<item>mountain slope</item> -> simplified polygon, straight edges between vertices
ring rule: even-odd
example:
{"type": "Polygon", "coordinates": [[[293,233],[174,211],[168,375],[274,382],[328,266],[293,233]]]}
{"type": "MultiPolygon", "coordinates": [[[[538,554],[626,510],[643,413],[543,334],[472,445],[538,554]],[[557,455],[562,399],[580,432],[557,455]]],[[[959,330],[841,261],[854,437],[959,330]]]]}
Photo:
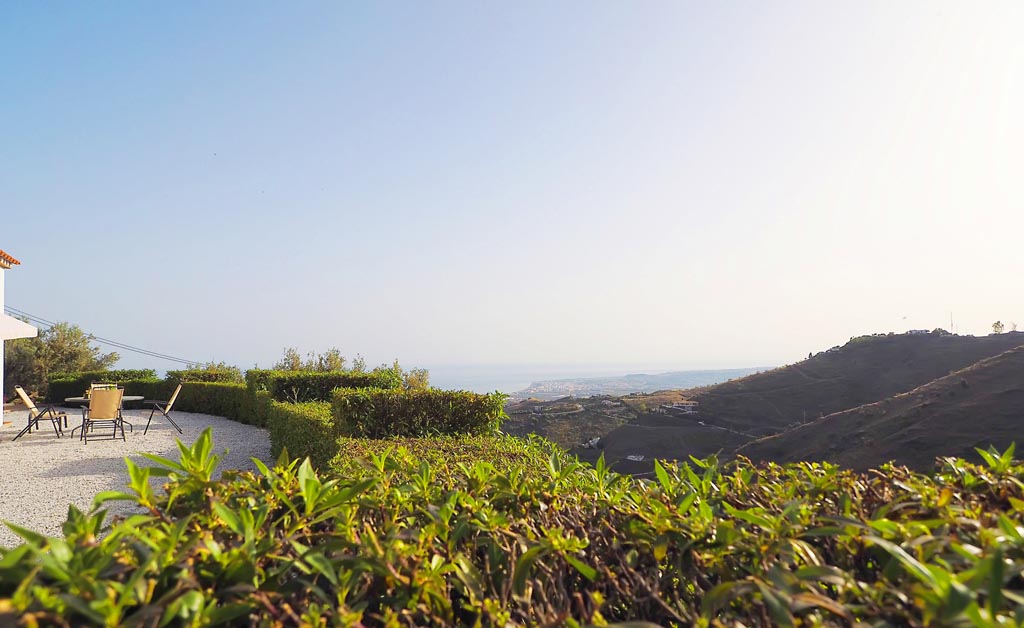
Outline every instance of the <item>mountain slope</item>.
{"type": "MultiPolygon", "coordinates": [[[[986,359],[1024,345],[1024,333],[1015,332],[982,337],[929,334],[915,335],[869,336],[853,339],[845,345],[816,355],[796,364],[708,387],[683,392],[700,403],[698,414],[691,417],[644,414],[605,435],[601,441],[606,459],[622,470],[631,472],[649,470],[651,457],[685,460],[691,455],[700,458],[723,452],[728,454],[753,440],[780,433],[825,416],[877,402],[915,389],[986,359]],[[623,461],[626,455],[643,455],[643,464],[628,464],[623,461]]],[[[594,452],[574,451],[585,458],[594,452]]]]}
{"type": "Polygon", "coordinates": [[[878,336],[866,336],[853,339],[845,345],[816,355],[799,363],[690,392],[691,398],[699,402],[700,416],[710,422],[743,432],[766,435],[836,412],[900,394],[987,358],[1024,344],[1024,333],[1016,332],[982,337],[941,335],[937,334],[878,336]]]}
{"type": "Polygon", "coordinates": [[[910,391],[877,402],[838,412],[779,435],[752,442],[737,449],[736,453],[753,459],[786,462],[801,460],[826,460],[856,469],[867,469],[891,460],[919,469],[931,468],[937,456],[955,456],[978,459],[973,447],[987,448],[990,444],[1003,449],[1016,439],[1024,447],[1024,345],[983,361],[910,391]]]}

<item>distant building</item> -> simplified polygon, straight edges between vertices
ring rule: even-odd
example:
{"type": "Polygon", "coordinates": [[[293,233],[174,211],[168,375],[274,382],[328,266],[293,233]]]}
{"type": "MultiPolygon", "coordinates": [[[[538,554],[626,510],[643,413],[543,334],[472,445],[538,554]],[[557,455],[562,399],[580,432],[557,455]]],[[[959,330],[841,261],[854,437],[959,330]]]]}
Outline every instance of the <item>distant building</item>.
{"type": "Polygon", "coordinates": [[[932,333],[929,330],[915,329],[911,330],[908,330],[907,334],[910,335],[919,335],[932,333]]]}
{"type": "Polygon", "coordinates": [[[673,413],[676,414],[697,414],[697,410],[698,402],[694,401],[684,400],[673,404],[665,404],[656,409],[655,412],[663,414],[673,413]]]}
{"type": "Polygon", "coordinates": [[[3,314],[4,296],[4,273],[13,266],[20,265],[19,261],[0,249],[0,421],[3,421],[2,404],[5,393],[3,389],[3,356],[2,345],[4,340],[35,337],[38,332],[36,328],[16,318],[3,314]]]}

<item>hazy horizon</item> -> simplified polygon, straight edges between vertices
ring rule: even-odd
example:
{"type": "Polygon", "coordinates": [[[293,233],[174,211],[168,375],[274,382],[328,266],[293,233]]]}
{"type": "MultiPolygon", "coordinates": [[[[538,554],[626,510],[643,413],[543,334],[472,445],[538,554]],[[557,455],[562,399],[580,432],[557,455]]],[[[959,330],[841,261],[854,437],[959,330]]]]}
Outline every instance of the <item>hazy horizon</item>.
{"type": "MultiPolygon", "coordinates": [[[[190,360],[270,366],[287,346],[306,352],[336,347],[373,365],[398,359],[406,366],[639,365],[671,371],[787,364],[862,334],[942,327],[982,336],[996,320],[1024,322],[1019,235],[1024,206],[1024,3],[885,2],[744,4],[575,2],[487,5],[454,2],[437,5],[348,5],[344,4],[4,5],[0,9],[0,247],[23,262],[6,275],[6,304],[50,320],[72,322],[97,335],[190,360]]],[[[177,368],[174,364],[123,352],[121,367],[177,368]]]]}

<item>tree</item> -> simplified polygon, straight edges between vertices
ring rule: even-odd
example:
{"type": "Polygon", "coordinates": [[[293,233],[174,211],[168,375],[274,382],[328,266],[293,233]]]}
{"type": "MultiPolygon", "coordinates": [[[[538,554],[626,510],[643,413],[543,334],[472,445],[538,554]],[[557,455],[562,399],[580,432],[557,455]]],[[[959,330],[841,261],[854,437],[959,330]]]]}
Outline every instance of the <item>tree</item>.
{"type": "Polygon", "coordinates": [[[397,358],[391,366],[383,364],[373,370],[379,372],[387,370],[395,371],[402,379],[404,390],[426,390],[430,388],[429,379],[429,370],[421,368],[414,368],[407,371],[403,370],[397,358]]]}
{"type": "Polygon", "coordinates": [[[1010,331],[1015,332],[1016,332],[1018,328],[1018,324],[1016,322],[1012,321],[1010,323],[1010,331]]]}
{"type": "Polygon", "coordinates": [[[993,333],[998,334],[1003,333],[1004,329],[1004,325],[1001,321],[997,321],[992,325],[993,333]]]}
{"type": "Polygon", "coordinates": [[[304,361],[296,348],[290,347],[284,350],[282,358],[273,365],[273,369],[289,371],[312,371],[323,372],[344,370],[347,361],[338,348],[331,348],[322,353],[309,352],[304,361]]]}
{"type": "Polygon", "coordinates": [[[302,370],[302,357],[294,347],[289,347],[284,349],[282,358],[271,367],[276,370],[295,371],[302,370]]]}
{"type": "Polygon", "coordinates": [[[366,363],[365,359],[361,354],[357,354],[353,361],[352,370],[360,373],[366,371],[366,363]]]}
{"type": "Polygon", "coordinates": [[[63,322],[59,322],[51,327],[40,331],[37,337],[4,341],[4,390],[13,392],[14,385],[20,385],[30,392],[40,394],[46,391],[49,377],[55,373],[103,370],[110,369],[121,357],[115,352],[103,354],[99,348],[91,344],[94,337],[85,333],[78,326],[63,322]]]}

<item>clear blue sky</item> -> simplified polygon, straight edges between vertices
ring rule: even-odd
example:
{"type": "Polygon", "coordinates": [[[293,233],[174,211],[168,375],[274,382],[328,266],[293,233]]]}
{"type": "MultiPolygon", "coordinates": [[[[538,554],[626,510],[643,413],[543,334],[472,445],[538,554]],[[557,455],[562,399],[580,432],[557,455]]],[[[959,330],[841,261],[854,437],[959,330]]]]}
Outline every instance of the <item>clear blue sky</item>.
{"type": "MultiPolygon", "coordinates": [[[[683,368],[779,364],[868,332],[948,325],[951,311],[963,333],[983,333],[994,319],[1024,321],[1021,226],[1024,197],[1024,5],[1018,2],[634,3],[588,1],[550,3],[6,3],[0,9],[0,244],[24,263],[7,275],[7,303],[47,318],[72,321],[99,335],[186,358],[269,365],[286,345],[306,350],[335,346],[376,363],[397,357],[409,365],[544,363],[650,365],[683,368]]],[[[125,355],[124,367],[150,362],[125,355]]]]}

